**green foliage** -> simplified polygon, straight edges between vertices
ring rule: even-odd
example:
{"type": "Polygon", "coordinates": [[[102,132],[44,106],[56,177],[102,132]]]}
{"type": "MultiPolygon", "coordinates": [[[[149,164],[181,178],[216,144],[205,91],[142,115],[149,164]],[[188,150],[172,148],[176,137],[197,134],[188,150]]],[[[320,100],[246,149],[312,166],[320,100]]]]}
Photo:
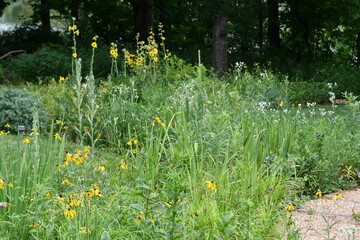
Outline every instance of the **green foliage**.
{"type": "Polygon", "coordinates": [[[60,76],[66,76],[69,71],[68,64],[66,64],[69,59],[64,53],[48,46],[43,46],[42,48],[32,54],[21,54],[17,59],[12,59],[7,68],[7,74],[8,78],[12,79],[16,79],[25,80],[31,82],[36,83],[40,80],[44,81],[48,81],[52,78],[56,78],[56,79],[60,76]]]}
{"type": "Polygon", "coordinates": [[[40,117],[41,124],[45,123],[46,114],[43,109],[42,105],[36,95],[31,93],[25,92],[21,90],[17,89],[2,89],[0,92],[0,126],[4,127],[3,126],[10,123],[10,128],[12,132],[18,132],[18,126],[21,125],[25,126],[27,131],[30,131],[33,125],[33,117],[34,111],[37,111],[40,117]]]}

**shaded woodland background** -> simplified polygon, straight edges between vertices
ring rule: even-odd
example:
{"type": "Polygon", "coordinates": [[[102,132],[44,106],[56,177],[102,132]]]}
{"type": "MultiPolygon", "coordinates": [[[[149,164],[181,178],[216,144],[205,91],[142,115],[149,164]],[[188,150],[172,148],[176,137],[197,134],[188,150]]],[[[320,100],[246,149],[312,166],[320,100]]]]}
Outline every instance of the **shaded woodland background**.
{"type": "MultiPolygon", "coordinates": [[[[35,1],[26,1],[33,8],[33,14],[29,20],[11,31],[3,32],[0,38],[0,53],[4,54],[12,50],[23,49],[29,54],[41,51],[44,47],[48,51],[59,52],[54,59],[64,56],[71,51],[71,41],[66,32],[54,27],[52,22],[56,21],[66,27],[71,24],[71,17],[75,18],[81,32],[79,39],[81,46],[88,46],[93,36],[98,35],[103,46],[115,42],[121,48],[130,48],[136,46],[135,35],[140,33],[140,40],[146,40],[151,29],[156,33],[159,23],[164,25],[166,40],[166,47],[175,55],[191,63],[198,62],[198,50],[201,51],[202,62],[207,66],[212,66],[221,77],[238,62],[243,62],[251,67],[255,62],[263,63],[272,62],[270,68],[282,74],[286,74],[294,81],[341,81],[341,76],[350,75],[343,85],[349,86],[353,92],[359,92],[358,69],[360,62],[360,0],[320,0],[316,1],[308,0],[297,1],[293,0],[214,0],[210,1],[200,0],[181,1],[177,0],[123,0],[113,1],[91,0],[67,0],[61,1],[47,0],[35,1]]],[[[0,5],[3,10],[11,1],[2,0],[0,5]]],[[[105,64],[109,62],[105,55],[98,63],[105,64]]],[[[99,76],[105,74],[100,71],[99,76]]]]}

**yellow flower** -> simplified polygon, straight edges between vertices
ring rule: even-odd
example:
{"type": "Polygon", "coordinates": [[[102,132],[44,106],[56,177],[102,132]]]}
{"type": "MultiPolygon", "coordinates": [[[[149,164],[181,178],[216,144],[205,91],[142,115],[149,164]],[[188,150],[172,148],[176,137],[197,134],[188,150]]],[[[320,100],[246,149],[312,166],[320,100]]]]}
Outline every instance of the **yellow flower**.
{"type": "Polygon", "coordinates": [[[56,124],[58,124],[63,125],[64,123],[62,121],[58,120],[56,120],[56,124]]]}
{"type": "Polygon", "coordinates": [[[335,201],[340,198],[341,199],[345,199],[342,195],[342,193],[338,193],[331,199],[335,201]]]}
{"type": "Polygon", "coordinates": [[[318,189],[315,195],[316,196],[320,197],[321,199],[322,195],[322,191],[319,189],[318,189]]]}
{"type": "Polygon", "coordinates": [[[121,169],[128,169],[128,167],[124,161],[121,161],[119,167],[121,169]]]}
{"type": "Polygon", "coordinates": [[[117,48],[115,49],[111,49],[110,52],[111,57],[116,58],[118,57],[118,52],[117,48]]]}
{"type": "Polygon", "coordinates": [[[153,58],[154,62],[158,62],[159,58],[158,60],[158,57],[155,57],[153,58]]]}
{"type": "Polygon", "coordinates": [[[51,193],[49,192],[48,191],[45,195],[45,197],[51,197],[51,193]]]}
{"type": "Polygon", "coordinates": [[[54,135],[55,139],[57,139],[61,141],[62,139],[59,133],[57,133],[54,135]]]}
{"type": "Polygon", "coordinates": [[[9,134],[9,132],[1,131],[0,132],[0,136],[9,134]]]}
{"type": "Polygon", "coordinates": [[[85,227],[80,227],[80,233],[86,233],[84,234],[88,233],[91,233],[90,229],[88,229],[85,227]]]}
{"type": "Polygon", "coordinates": [[[22,142],[26,144],[29,144],[31,140],[30,138],[25,138],[25,140],[24,138],[22,142]]]}
{"type": "Polygon", "coordinates": [[[84,153],[90,153],[91,147],[89,146],[84,147],[84,151],[83,149],[84,153]]]}
{"type": "Polygon", "coordinates": [[[283,107],[284,103],[283,101],[280,101],[279,106],[282,107],[283,107]]]}
{"type": "Polygon", "coordinates": [[[75,207],[81,206],[81,201],[79,200],[70,200],[69,205],[70,206],[77,206],[75,207]]]}
{"type": "Polygon", "coordinates": [[[59,79],[60,84],[61,83],[68,80],[68,77],[64,78],[66,77],[60,76],[59,79]]]}
{"type": "Polygon", "coordinates": [[[78,37],[79,35],[79,30],[78,30],[74,32],[78,37]]]}
{"type": "Polygon", "coordinates": [[[162,36],[161,39],[162,40],[164,41],[166,38],[162,36]]]}
{"type": "Polygon", "coordinates": [[[105,166],[101,165],[100,165],[97,170],[103,173],[105,172],[105,166]]]}
{"type": "Polygon", "coordinates": [[[284,208],[286,211],[291,211],[295,209],[295,207],[291,204],[290,204],[284,208]]]}
{"type": "Polygon", "coordinates": [[[139,212],[136,219],[132,221],[135,222],[140,222],[144,219],[143,212],[139,212]]]}
{"type": "Polygon", "coordinates": [[[15,186],[11,183],[7,184],[8,187],[13,187],[15,186]]]}
{"type": "Polygon", "coordinates": [[[93,48],[97,48],[97,43],[96,42],[92,42],[91,45],[93,48]]]}
{"type": "Polygon", "coordinates": [[[4,186],[5,180],[4,179],[0,179],[0,190],[4,190],[4,186]]]}
{"type": "Polygon", "coordinates": [[[77,53],[75,52],[72,54],[73,58],[77,58],[77,53]]]}
{"type": "Polygon", "coordinates": [[[62,184],[65,185],[71,185],[71,183],[68,179],[65,178],[62,180],[62,184]]]}
{"type": "Polygon", "coordinates": [[[205,181],[206,185],[207,183],[207,188],[215,191],[216,193],[217,187],[217,186],[214,182],[210,181],[205,181]]]}
{"type": "Polygon", "coordinates": [[[60,194],[57,198],[58,203],[61,202],[65,201],[65,197],[64,197],[61,195],[60,194]]]}
{"type": "Polygon", "coordinates": [[[39,226],[39,224],[37,223],[33,223],[28,226],[34,228],[39,226]]]}
{"type": "Polygon", "coordinates": [[[10,128],[10,125],[8,124],[5,125],[6,128],[10,128]]]}
{"type": "Polygon", "coordinates": [[[74,219],[76,214],[76,211],[70,208],[70,206],[67,206],[67,208],[64,213],[63,213],[66,218],[70,219],[74,219]]]}

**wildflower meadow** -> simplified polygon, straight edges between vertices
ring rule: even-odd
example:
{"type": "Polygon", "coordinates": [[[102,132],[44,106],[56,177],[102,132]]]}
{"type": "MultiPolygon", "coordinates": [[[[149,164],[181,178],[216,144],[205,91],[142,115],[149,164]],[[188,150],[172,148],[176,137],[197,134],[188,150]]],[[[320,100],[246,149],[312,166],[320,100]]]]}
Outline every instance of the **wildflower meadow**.
{"type": "Polygon", "coordinates": [[[135,48],[122,48],[116,42],[104,47],[96,35],[85,48],[90,52],[89,59],[84,59],[76,46],[83,30],[73,23],[66,33],[73,43],[69,59],[70,72],[47,83],[31,84],[19,86],[5,85],[0,86],[0,239],[253,239],[300,239],[291,215],[301,203],[311,198],[320,198],[324,193],[337,192],[340,199],[342,190],[359,186],[360,162],[360,103],[354,94],[348,92],[336,97],[337,82],[327,84],[328,105],[321,105],[299,99],[298,83],[289,81],[286,76],[270,70],[271,61],[256,62],[251,65],[239,62],[232,71],[219,78],[213,71],[202,64],[201,52],[197,52],[198,64],[192,65],[172,54],[166,47],[166,37],[162,25],[149,34],[147,41],[138,40],[135,48]],[[98,79],[95,71],[96,57],[103,49],[107,48],[107,57],[111,62],[106,79],[98,79]],[[338,105],[337,98],[345,99],[346,104],[338,105]],[[84,70],[85,61],[91,65],[84,70]]]}

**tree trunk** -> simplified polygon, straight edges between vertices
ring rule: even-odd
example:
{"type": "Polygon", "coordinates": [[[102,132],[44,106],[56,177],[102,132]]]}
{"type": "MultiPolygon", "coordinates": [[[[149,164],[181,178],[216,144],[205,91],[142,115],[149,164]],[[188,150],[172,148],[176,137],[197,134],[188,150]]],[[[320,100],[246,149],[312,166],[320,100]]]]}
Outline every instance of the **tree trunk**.
{"type": "Polygon", "coordinates": [[[79,17],[79,12],[80,0],[72,0],[71,3],[71,16],[76,19],[80,18],[79,17]]]}
{"type": "Polygon", "coordinates": [[[153,25],[153,12],[154,0],[130,0],[131,6],[133,7],[134,21],[134,32],[135,34],[139,34],[139,40],[144,41],[146,40],[153,25]]]}
{"type": "Polygon", "coordinates": [[[50,11],[49,0],[41,0],[41,12],[40,10],[41,25],[42,33],[45,41],[48,40],[49,40],[50,36],[51,29],[50,20],[50,11]]]}
{"type": "Polygon", "coordinates": [[[311,60],[312,59],[314,58],[314,50],[312,45],[311,44],[310,39],[311,33],[309,24],[304,20],[295,6],[294,2],[296,3],[296,1],[290,1],[289,0],[289,4],[291,11],[299,21],[302,24],[303,28],[302,36],[301,36],[304,42],[307,52],[307,53],[311,60]]]}
{"type": "Polygon", "coordinates": [[[360,68],[360,32],[358,32],[356,41],[357,57],[357,64],[360,68]]]}
{"type": "Polygon", "coordinates": [[[225,31],[225,27],[227,26],[227,17],[225,14],[221,14],[214,19],[213,26],[213,45],[212,62],[216,72],[217,72],[218,76],[222,76],[222,75],[227,68],[227,35],[225,31]]]}
{"type": "Polygon", "coordinates": [[[267,31],[268,35],[269,45],[274,47],[281,48],[280,30],[279,15],[279,11],[278,0],[268,0],[267,2],[268,16],[268,27],[267,31]]]}

